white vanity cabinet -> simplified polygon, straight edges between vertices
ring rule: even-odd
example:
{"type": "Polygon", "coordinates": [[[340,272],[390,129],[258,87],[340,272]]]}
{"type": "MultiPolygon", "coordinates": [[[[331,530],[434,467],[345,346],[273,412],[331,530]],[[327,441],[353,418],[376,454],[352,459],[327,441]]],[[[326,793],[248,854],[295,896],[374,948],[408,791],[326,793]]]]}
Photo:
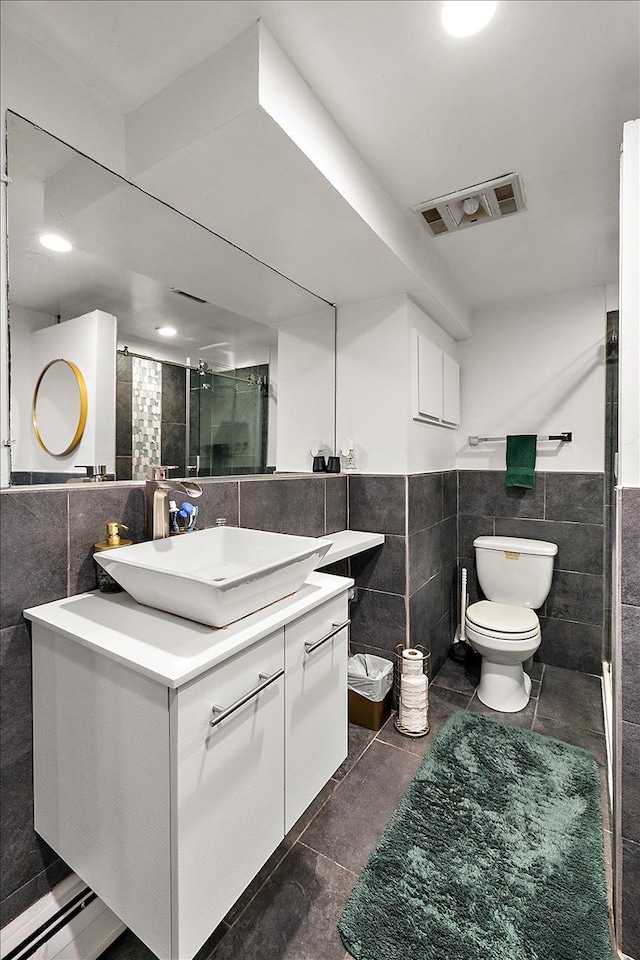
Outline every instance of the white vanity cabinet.
{"type": "Polygon", "coordinates": [[[283,838],[284,770],[284,632],[283,628],[214,669],[177,690],[170,699],[171,750],[176,752],[171,764],[176,776],[171,798],[174,863],[172,867],[175,907],[173,957],[191,958],[221,920],[283,838]],[[212,705],[230,709],[266,682],[269,684],[211,728],[212,705]]]}
{"type": "Polygon", "coordinates": [[[34,763],[35,829],[48,843],[161,960],[189,960],[217,926],[293,824],[345,758],[347,750],[347,579],[314,574],[297,594],[220,631],[139,606],[126,595],[86,594],[25,611],[33,626],[34,763]]]}
{"type": "Polygon", "coordinates": [[[288,625],[285,632],[286,683],[285,688],[285,833],[291,828],[347,756],[347,656],[348,602],[344,594],[288,625]]]}

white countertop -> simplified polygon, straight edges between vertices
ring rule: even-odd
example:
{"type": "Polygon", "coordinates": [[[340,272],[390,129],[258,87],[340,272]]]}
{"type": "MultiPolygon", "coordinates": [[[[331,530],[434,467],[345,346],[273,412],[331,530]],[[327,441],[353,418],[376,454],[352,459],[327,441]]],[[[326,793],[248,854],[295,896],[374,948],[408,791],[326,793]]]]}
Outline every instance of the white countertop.
{"type": "Polygon", "coordinates": [[[331,534],[323,535],[321,539],[326,540],[331,540],[333,545],[323,557],[318,569],[340,560],[384,543],[385,534],[348,530],[344,530],[331,534]]]}
{"type": "Polygon", "coordinates": [[[353,584],[352,579],[313,573],[300,590],[294,594],[223,628],[213,628],[139,604],[126,593],[108,594],[95,591],[41,605],[24,611],[24,616],[35,624],[41,624],[58,633],[125,665],[170,688],[176,688],[324,602],[333,598],[353,584]]]}

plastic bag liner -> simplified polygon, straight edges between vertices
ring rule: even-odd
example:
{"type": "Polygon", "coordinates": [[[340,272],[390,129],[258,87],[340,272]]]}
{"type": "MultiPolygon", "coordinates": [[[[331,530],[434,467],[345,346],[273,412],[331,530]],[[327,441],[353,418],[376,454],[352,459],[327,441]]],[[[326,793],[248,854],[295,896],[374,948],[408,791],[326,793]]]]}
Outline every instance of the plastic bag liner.
{"type": "Polygon", "coordinates": [[[372,655],[357,654],[348,658],[348,688],[373,702],[381,702],[391,688],[393,680],[393,663],[387,659],[372,655]]]}

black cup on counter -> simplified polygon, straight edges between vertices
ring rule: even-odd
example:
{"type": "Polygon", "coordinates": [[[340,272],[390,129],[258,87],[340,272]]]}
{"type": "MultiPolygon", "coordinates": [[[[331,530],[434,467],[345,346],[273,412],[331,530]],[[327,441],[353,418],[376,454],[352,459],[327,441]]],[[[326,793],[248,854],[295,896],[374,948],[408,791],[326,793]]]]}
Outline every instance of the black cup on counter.
{"type": "Polygon", "coordinates": [[[313,457],[313,461],[312,472],[326,472],[327,466],[324,456],[317,455],[313,457]]]}
{"type": "Polygon", "coordinates": [[[341,464],[339,456],[329,456],[327,462],[326,471],[330,473],[341,473],[341,464]]]}

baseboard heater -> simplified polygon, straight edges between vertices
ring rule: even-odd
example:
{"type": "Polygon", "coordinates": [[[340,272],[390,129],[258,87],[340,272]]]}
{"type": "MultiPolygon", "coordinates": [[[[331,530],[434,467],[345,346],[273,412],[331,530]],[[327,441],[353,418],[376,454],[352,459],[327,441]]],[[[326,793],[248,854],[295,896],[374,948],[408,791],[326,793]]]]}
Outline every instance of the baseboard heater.
{"type": "Polygon", "coordinates": [[[3,960],[96,960],[126,928],[120,919],[114,915],[89,887],[75,874],[71,874],[52,891],[3,928],[1,932],[1,951],[3,960]]]}

